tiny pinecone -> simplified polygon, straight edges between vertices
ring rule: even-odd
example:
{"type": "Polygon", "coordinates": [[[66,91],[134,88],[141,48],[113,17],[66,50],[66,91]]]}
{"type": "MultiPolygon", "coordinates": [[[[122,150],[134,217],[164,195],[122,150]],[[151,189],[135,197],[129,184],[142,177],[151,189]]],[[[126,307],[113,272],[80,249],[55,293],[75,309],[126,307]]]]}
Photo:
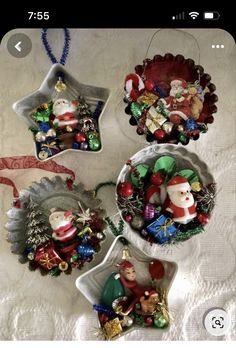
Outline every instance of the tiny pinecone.
{"type": "Polygon", "coordinates": [[[26,222],[27,227],[26,236],[27,234],[26,244],[35,248],[35,249],[39,246],[43,244],[51,239],[49,227],[47,225],[45,219],[41,210],[39,207],[39,205],[31,200],[28,207],[28,212],[26,217],[27,219],[27,224],[26,222]]]}

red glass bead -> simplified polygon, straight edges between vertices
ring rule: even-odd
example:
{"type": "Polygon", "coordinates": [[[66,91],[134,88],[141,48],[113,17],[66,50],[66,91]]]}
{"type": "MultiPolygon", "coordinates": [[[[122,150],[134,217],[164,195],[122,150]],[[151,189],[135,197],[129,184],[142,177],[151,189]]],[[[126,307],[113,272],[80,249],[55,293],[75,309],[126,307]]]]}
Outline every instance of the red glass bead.
{"type": "Polygon", "coordinates": [[[164,183],[164,179],[162,174],[159,172],[155,172],[157,173],[152,174],[150,178],[151,183],[154,185],[159,186],[163,184],[164,183]]]}
{"type": "Polygon", "coordinates": [[[161,129],[157,129],[154,133],[154,136],[156,140],[162,140],[164,139],[166,135],[165,131],[161,129]]]}
{"type": "Polygon", "coordinates": [[[200,223],[203,225],[207,224],[209,221],[209,216],[205,213],[198,213],[197,217],[200,223]]]}
{"type": "Polygon", "coordinates": [[[123,182],[118,184],[117,191],[118,195],[124,198],[127,198],[132,196],[133,195],[134,189],[133,185],[129,182],[123,182]]]}
{"type": "Polygon", "coordinates": [[[87,139],[86,135],[82,132],[77,132],[79,133],[75,134],[75,141],[79,143],[86,142],[87,140],[87,139]]]}
{"type": "Polygon", "coordinates": [[[145,322],[146,325],[148,326],[152,326],[153,324],[153,318],[151,317],[146,317],[145,322]]]}
{"type": "Polygon", "coordinates": [[[132,215],[131,214],[127,214],[123,216],[124,220],[128,223],[130,223],[132,219],[132,215]]]}

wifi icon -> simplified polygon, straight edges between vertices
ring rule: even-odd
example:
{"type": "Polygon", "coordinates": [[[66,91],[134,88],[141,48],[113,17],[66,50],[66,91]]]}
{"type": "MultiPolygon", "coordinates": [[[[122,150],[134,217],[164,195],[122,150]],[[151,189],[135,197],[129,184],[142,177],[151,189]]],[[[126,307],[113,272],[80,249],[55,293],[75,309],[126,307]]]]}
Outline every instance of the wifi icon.
{"type": "Polygon", "coordinates": [[[199,13],[194,11],[192,12],[190,12],[189,15],[192,19],[196,19],[198,17],[199,13]]]}

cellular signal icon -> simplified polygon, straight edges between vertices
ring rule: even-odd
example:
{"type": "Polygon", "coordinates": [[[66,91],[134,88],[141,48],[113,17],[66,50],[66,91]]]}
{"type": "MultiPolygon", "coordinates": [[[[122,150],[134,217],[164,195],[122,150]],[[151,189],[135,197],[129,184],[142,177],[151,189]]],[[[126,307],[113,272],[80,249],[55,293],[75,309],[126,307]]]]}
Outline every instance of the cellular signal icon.
{"type": "Polygon", "coordinates": [[[189,15],[192,19],[196,19],[199,15],[199,13],[197,12],[193,12],[195,11],[191,12],[190,11],[189,15]]]}
{"type": "Polygon", "coordinates": [[[172,20],[184,20],[185,18],[185,13],[183,12],[181,13],[180,13],[174,16],[172,16],[172,20]]]}

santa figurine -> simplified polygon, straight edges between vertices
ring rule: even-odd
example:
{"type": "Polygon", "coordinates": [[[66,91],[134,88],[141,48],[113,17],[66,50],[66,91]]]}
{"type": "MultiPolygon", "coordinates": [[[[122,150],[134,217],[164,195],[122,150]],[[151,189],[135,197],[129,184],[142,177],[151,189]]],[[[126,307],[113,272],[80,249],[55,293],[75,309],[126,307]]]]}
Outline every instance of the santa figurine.
{"type": "Polygon", "coordinates": [[[53,239],[58,241],[61,242],[66,242],[73,239],[76,236],[77,230],[73,225],[72,218],[73,220],[73,215],[72,211],[62,211],[54,209],[52,209],[49,218],[49,222],[53,231],[52,236],[53,239]]]}
{"type": "Polygon", "coordinates": [[[55,119],[53,121],[53,125],[62,129],[69,127],[70,129],[74,129],[77,125],[78,124],[78,120],[76,117],[78,102],[76,101],[71,101],[71,102],[66,99],[57,99],[53,104],[53,114],[55,115],[55,119]]]}
{"type": "Polygon", "coordinates": [[[166,206],[166,211],[173,213],[173,221],[178,222],[176,223],[186,224],[196,217],[197,213],[196,212],[196,204],[194,200],[193,196],[191,192],[191,187],[189,183],[185,177],[179,176],[175,176],[167,183],[167,190],[169,202],[166,206]]]}
{"type": "Polygon", "coordinates": [[[171,88],[169,93],[169,97],[160,100],[164,103],[165,107],[168,111],[168,116],[173,123],[180,123],[181,119],[186,120],[191,116],[191,111],[189,97],[188,99],[187,83],[186,81],[180,78],[173,80],[170,84],[171,88]]]}

